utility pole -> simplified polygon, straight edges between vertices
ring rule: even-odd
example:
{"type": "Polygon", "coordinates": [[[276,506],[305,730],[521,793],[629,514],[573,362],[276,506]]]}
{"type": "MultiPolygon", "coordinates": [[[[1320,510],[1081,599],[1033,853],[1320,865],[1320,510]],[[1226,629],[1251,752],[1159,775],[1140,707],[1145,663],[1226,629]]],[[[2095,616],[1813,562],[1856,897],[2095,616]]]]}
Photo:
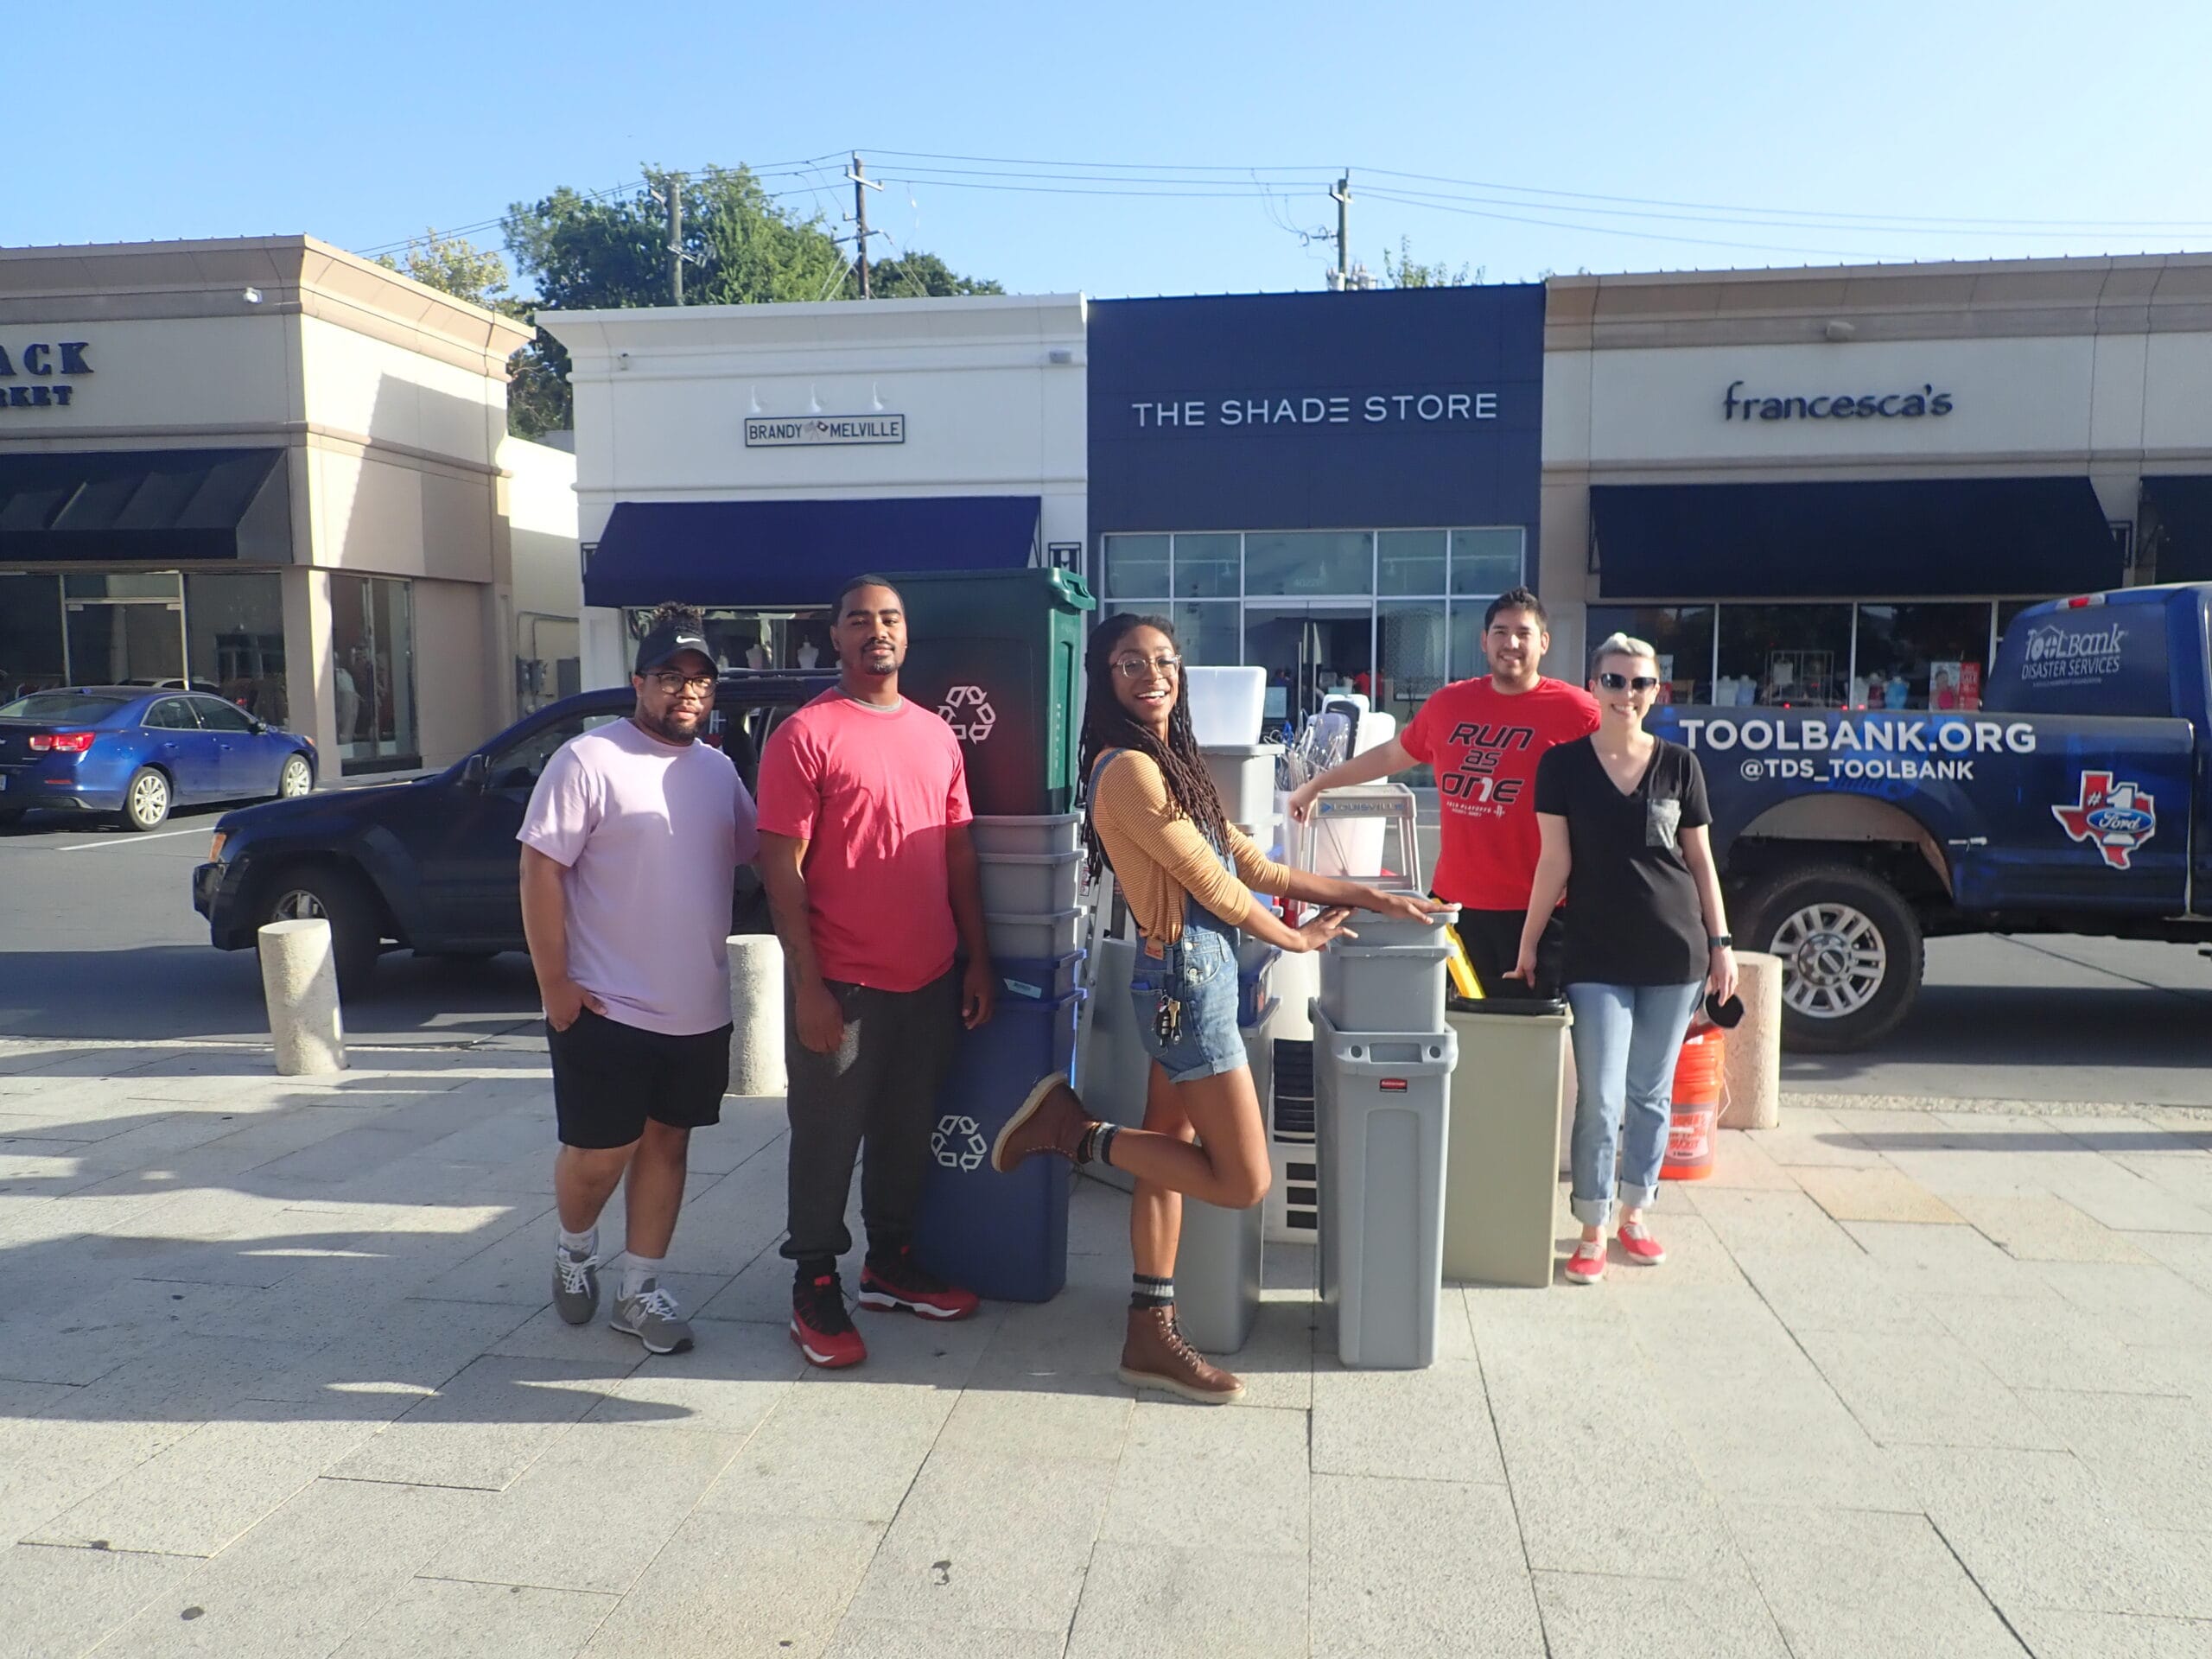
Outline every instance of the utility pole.
{"type": "Polygon", "coordinates": [[[683,304],[683,270],[684,257],[683,245],[683,212],[682,190],[684,181],[682,175],[672,175],[668,177],[666,187],[670,230],[669,251],[672,303],[679,308],[683,304]]]}
{"type": "Polygon", "coordinates": [[[855,185],[855,207],[856,263],[861,297],[864,300],[872,297],[868,258],[868,243],[870,234],[867,217],[867,190],[883,188],[881,183],[866,179],[861,157],[855,152],[850,168],[845,177],[855,185]]]}
{"type": "Polygon", "coordinates": [[[1331,286],[1340,291],[1347,289],[1350,284],[1348,244],[1348,218],[1351,198],[1348,168],[1331,193],[1331,198],[1338,204],[1337,264],[1331,286]]]}

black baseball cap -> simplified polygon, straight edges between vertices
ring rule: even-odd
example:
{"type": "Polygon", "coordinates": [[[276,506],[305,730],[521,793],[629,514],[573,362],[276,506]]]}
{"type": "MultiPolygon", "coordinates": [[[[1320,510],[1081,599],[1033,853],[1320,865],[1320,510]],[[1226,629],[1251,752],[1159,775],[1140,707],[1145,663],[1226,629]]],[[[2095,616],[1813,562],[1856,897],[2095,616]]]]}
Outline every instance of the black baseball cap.
{"type": "Polygon", "coordinates": [[[712,667],[716,663],[713,653],[702,634],[689,624],[673,621],[652,629],[639,643],[634,672],[642,675],[669,664],[677,656],[688,650],[702,655],[712,667]]]}

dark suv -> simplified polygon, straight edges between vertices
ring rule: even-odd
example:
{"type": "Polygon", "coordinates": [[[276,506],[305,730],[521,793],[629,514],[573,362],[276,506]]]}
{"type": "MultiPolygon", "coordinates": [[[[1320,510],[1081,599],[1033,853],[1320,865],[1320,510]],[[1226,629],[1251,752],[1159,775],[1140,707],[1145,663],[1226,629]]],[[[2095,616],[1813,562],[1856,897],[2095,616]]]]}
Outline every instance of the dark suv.
{"type": "MultiPolygon", "coordinates": [[[[229,812],[216,823],[211,861],[193,873],[194,906],[209,922],[212,944],[226,951],[252,947],[261,925],[293,917],[328,918],[341,992],[353,996],[366,988],[381,951],[399,947],[423,955],[474,959],[525,948],[519,907],[518,831],[537,777],[553,753],[575,735],[631,713],[635,696],[627,687],[580,693],[525,718],[435,776],[395,784],[311,794],[229,812]]],[[[836,683],[832,673],[747,672],[722,676],[708,741],[720,743],[753,788],[761,743],[780,718],[836,683]]],[[[766,931],[766,906],[751,870],[740,869],[732,931],[766,931]]]]}

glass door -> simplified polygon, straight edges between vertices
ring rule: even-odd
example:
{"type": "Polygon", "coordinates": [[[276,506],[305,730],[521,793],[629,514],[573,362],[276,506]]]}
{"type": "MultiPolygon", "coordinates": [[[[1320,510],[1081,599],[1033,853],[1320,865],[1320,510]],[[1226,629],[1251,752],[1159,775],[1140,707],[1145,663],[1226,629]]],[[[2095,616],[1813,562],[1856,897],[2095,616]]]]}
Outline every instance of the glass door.
{"type": "Polygon", "coordinates": [[[1244,663],[1262,666],[1267,677],[1265,717],[1270,729],[1293,727],[1319,709],[1325,695],[1338,691],[1371,692],[1373,682],[1373,604],[1365,599],[1352,602],[1248,601],[1244,608],[1244,663]]]}
{"type": "Polygon", "coordinates": [[[74,684],[183,683],[187,660],[182,598],[175,573],[116,577],[70,575],[63,580],[63,626],[67,680],[74,684]]]}

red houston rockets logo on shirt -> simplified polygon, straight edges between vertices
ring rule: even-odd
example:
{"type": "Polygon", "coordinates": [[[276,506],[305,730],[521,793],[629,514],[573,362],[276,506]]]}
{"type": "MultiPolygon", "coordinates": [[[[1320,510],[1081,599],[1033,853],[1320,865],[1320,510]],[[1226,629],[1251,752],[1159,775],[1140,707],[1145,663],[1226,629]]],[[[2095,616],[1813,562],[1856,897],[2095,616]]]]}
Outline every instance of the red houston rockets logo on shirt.
{"type": "Polygon", "coordinates": [[[2072,841],[2094,843],[2107,867],[2124,871],[2130,869],[2132,855],[2156,834],[2155,798],[2132,782],[2115,783],[2110,772],[2085,772],[2080,779],[2079,798],[2075,804],[2054,805],[2051,811],[2072,841]]]}

